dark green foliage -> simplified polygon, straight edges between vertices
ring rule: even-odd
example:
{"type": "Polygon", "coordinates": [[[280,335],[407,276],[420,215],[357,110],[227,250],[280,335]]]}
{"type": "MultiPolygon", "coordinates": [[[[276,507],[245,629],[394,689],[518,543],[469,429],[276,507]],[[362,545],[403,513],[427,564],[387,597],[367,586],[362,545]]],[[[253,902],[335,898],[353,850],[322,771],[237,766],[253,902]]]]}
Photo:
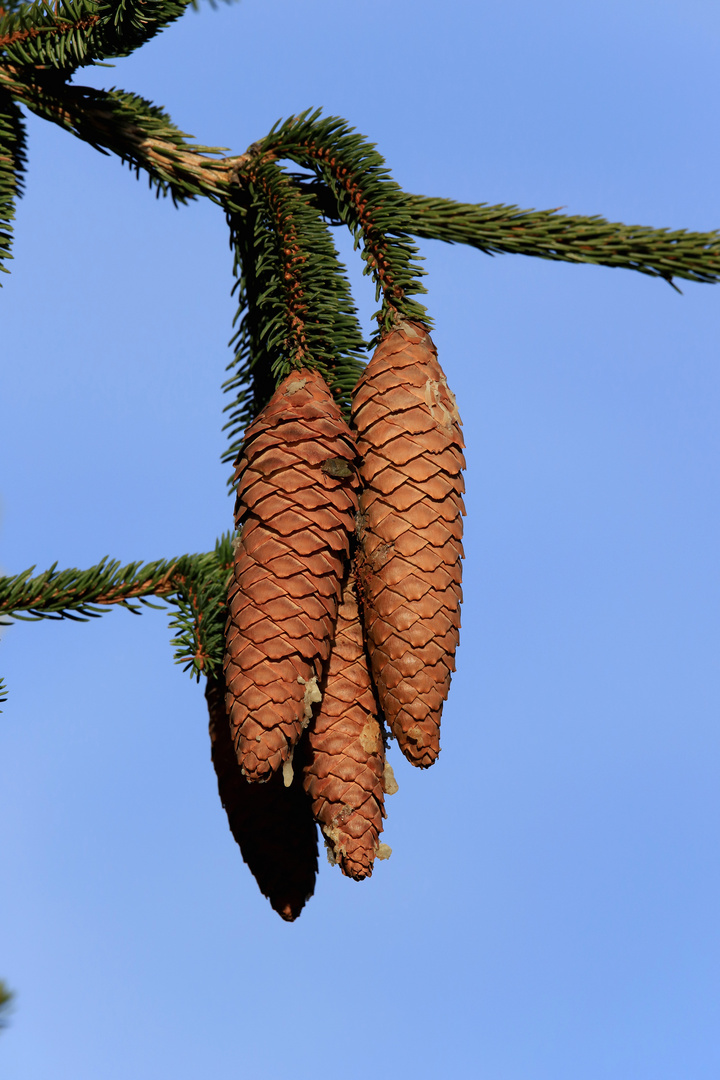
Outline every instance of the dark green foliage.
{"type": "MultiPolygon", "coordinates": [[[[147,563],[134,562],[123,566],[117,561],[105,559],[87,570],[69,569],[57,571],[55,566],[32,578],[32,568],[16,576],[0,578],[0,625],[9,625],[11,620],[68,619],[81,622],[103,615],[114,605],[120,605],[135,614],[140,614],[144,607],[158,607],[148,597],[159,597],[178,609],[170,624],[176,632],[173,642],[177,661],[193,669],[193,674],[216,670],[222,663],[228,573],[232,565],[232,537],[227,532],[216,543],[214,551],[147,563]]],[[[6,700],[4,683],[0,678],[0,702],[6,700]]]]}
{"type": "Polygon", "coordinates": [[[328,382],[342,408],[349,412],[350,394],[359,377],[366,348],[356,316],[350,288],[327,227],[309,195],[301,191],[275,163],[257,164],[246,179],[246,186],[234,196],[237,208],[229,217],[236,256],[239,328],[231,343],[237,349],[228,369],[233,372],[223,388],[235,397],[227,409],[230,446],[222,460],[232,462],[237,455],[246,425],[268,401],[278,382],[295,367],[318,369],[328,382]]]}
{"type": "Polygon", "coordinates": [[[515,206],[455,203],[450,200],[405,195],[410,231],[416,236],[473,246],[488,254],[515,253],[560,261],[595,264],[630,269],[669,280],[676,276],[697,282],[714,283],[720,279],[720,232],[698,233],[610,223],[601,217],[566,216],[553,211],[522,210],[515,206]]]}
{"type": "Polygon", "coordinates": [[[25,99],[29,107],[39,115],[51,119],[103,153],[113,152],[139,176],[141,168],[147,173],[150,185],[160,195],[169,195],[176,204],[186,202],[198,195],[207,195],[220,202],[225,169],[213,176],[215,163],[208,155],[222,154],[222,149],[193,144],[187,141],[191,137],[178,130],[163,110],[138,96],[115,88],[105,91],[79,86],[63,87],[61,93],[54,88],[35,84],[25,99]]]}
{"type": "MultiPolygon", "coordinates": [[[[196,160],[198,155],[221,155],[225,149],[194,144],[186,140],[193,138],[177,129],[165,111],[136,95],[114,88],[107,92],[94,91],[92,102],[83,102],[83,108],[78,110],[79,115],[86,113],[89,105],[97,114],[104,115],[110,132],[130,130],[133,134],[133,143],[119,140],[114,152],[139,175],[142,167],[148,171],[150,186],[155,188],[158,195],[170,195],[177,204],[199,195],[212,194],[212,162],[196,160]],[[168,168],[167,161],[175,159],[180,155],[184,168],[178,169],[168,168]],[[152,148],[146,146],[151,140],[152,148]]],[[[92,131],[81,123],[74,133],[93,144],[92,131]]],[[[213,193],[218,199],[222,191],[218,184],[213,193]]]]}
{"type": "Polygon", "coordinates": [[[4,680],[0,677],[0,704],[1,704],[7,701],[7,688],[4,680]]]}
{"type": "Polygon", "coordinates": [[[15,203],[22,193],[22,182],[26,159],[25,150],[25,132],[23,119],[19,108],[6,91],[0,89],[0,270],[8,272],[3,263],[5,259],[11,258],[12,232],[12,222],[15,216],[15,203]]]}
{"type": "Polygon", "coordinates": [[[382,308],[377,314],[380,334],[388,330],[399,315],[431,325],[426,309],[412,297],[426,291],[419,279],[424,273],[418,263],[418,251],[410,236],[406,196],[391,176],[384,160],[375,147],[339,117],[321,118],[320,110],[305,112],[277,126],[253,148],[260,155],[270,154],[277,159],[287,158],[315,172],[332,194],[339,219],[351,229],[357,247],[362,245],[362,257],[366,264],[364,272],[373,275],[376,287],[376,299],[382,298],[382,308]]]}
{"type": "MultiPolygon", "coordinates": [[[[720,281],[720,234],[677,231],[611,223],[598,216],[565,216],[553,210],[521,210],[514,206],[459,203],[403,193],[394,185],[391,194],[394,204],[393,225],[403,224],[403,234],[470,245],[489,254],[506,252],[577,263],[581,262],[635,270],[654,276],[712,283],[720,281]]],[[[237,158],[215,160],[204,155],[216,152],[189,143],[163,111],[136,96],[115,90],[106,92],[78,86],[50,86],[39,82],[32,71],[12,74],[0,65],[0,84],[39,115],[62,126],[99,148],[115,153],[137,171],[144,170],[158,193],[169,194],[178,203],[201,194],[231,209],[256,152],[237,158]]],[[[338,199],[324,182],[297,182],[332,225],[341,221],[338,199]]]]}
{"type": "Polygon", "coordinates": [[[232,534],[226,533],[216,543],[214,552],[209,556],[195,557],[189,570],[178,583],[177,592],[167,598],[178,610],[169,624],[176,632],[173,640],[175,660],[199,680],[201,673],[217,677],[221,676],[224,650],[224,633],[227,614],[226,600],[233,561],[232,534]]]}
{"type": "Polygon", "coordinates": [[[162,560],[146,564],[136,562],[122,566],[119,561],[103,558],[99,564],[86,570],[70,569],[56,571],[56,564],[38,576],[32,577],[32,567],[16,576],[0,577],[0,625],[8,625],[10,620],[33,621],[41,619],[69,619],[80,622],[105,614],[106,605],[119,604],[136,614],[141,612],[141,605],[150,605],[147,596],[162,596],[174,590],[177,577],[186,572],[192,560],[203,556],[186,556],[175,560],[162,560]]]}
{"type": "Polygon", "coordinates": [[[0,55],[18,65],[55,69],[66,78],[79,67],[116,57],[127,56],[183,13],[190,0],[118,0],[97,3],[92,0],[58,0],[57,4],[37,2],[20,6],[0,17],[0,55]]]}

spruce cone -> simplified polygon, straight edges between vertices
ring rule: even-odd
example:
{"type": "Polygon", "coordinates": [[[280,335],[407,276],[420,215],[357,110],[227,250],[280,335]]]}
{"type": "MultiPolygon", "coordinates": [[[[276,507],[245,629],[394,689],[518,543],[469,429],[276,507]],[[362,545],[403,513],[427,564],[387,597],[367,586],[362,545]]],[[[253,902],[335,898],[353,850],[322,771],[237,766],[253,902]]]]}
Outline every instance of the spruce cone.
{"type": "Polygon", "coordinates": [[[233,577],[229,591],[229,615],[226,630],[225,674],[231,733],[240,764],[250,780],[265,780],[284,763],[284,781],[292,782],[292,751],[312,713],[312,703],[320,699],[317,684],[330,649],[357,504],[354,462],[357,452],[352,436],[326,383],[317,372],[303,369],[288,376],[247,431],[235,475],[237,482],[236,524],[243,528],[236,546],[233,577]]]}
{"type": "Polygon", "coordinates": [[[309,799],[303,790],[301,776],[297,776],[289,787],[284,787],[281,775],[277,774],[266,784],[252,784],[242,775],[231,739],[228,719],[225,710],[225,692],[221,679],[208,677],[205,692],[209,710],[212,759],[217,777],[220,797],[227,814],[231,831],[240,848],[243,858],[272,907],[287,921],[295,920],[313,893],[317,868],[317,835],[309,799]]]}
{"type": "Polygon", "coordinates": [[[389,794],[397,789],[390,766],[385,766],[383,742],[365,649],[356,596],[354,575],[350,575],[346,583],[337,619],[334,641],[323,690],[322,702],[309,732],[309,753],[304,776],[305,789],[312,798],[313,813],[323,832],[331,861],[339,862],[343,873],[357,880],[371,876],[375,856],[388,857],[389,848],[378,841],[382,828],[385,780],[389,794]]]}
{"type": "Polygon", "coordinates": [[[361,529],[360,590],[373,673],[383,712],[405,755],[415,765],[428,768],[438,758],[441,708],[448,693],[460,625],[462,537],[464,447],[455,399],[448,388],[432,340],[420,323],[401,322],[382,340],[358,384],[353,401],[353,416],[362,462],[361,529]]]}

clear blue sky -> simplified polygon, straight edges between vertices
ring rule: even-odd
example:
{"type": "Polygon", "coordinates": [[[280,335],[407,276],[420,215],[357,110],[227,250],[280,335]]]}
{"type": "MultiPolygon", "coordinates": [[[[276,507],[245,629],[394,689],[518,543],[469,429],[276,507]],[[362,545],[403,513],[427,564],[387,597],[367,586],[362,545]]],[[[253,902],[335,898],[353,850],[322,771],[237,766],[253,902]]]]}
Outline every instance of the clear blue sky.
{"type": "MultiPolygon", "coordinates": [[[[466,583],[462,639],[438,765],[422,774],[393,755],[400,791],[389,800],[386,836],[394,855],[360,886],[323,864],[315,896],[297,923],[284,925],[260,895],[228,832],[211,769],[203,694],[172,662],[166,614],[113,612],[91,624],[18,624],[2,636],[0,666],[11,694],[0,720],[0,972],[18,992],[12,1028],[0,1037],[0,1076],[11,1080],[154,1080],[475,1077],[486,1080],[716,1080],[720,1072],[720,692],[719,289],[686,283],[682,297],[661,282],[623,271],[571,266],[423,244],[439,355],[458,398],[468,441],[466,583]]],[[[77,79],[135,91],[165,106],[182,129],[239,153],[278,119],[313,105],[343,116],[377,142],[402,186],[418,193],[602,214],[614,221],[705,230],[720,226],[717,77],[720,61],[720,8],[703,0],[507,0],[503,4],[416,0],[246,0],[233,7],[188,14],[134,57],[77,79]]],[[[106,554],[130,561],[207,549],[231,521],[221,455],[221,386],[234,305],[226,226],[218,208],[160,203],[118,163],[44,122],[30,117],[30,169],[10,278],[2,277],[0,567],[88,566],[106,554]]],[[[347,242],[340,237],[366,325],[373,299],[347,242]]]]}

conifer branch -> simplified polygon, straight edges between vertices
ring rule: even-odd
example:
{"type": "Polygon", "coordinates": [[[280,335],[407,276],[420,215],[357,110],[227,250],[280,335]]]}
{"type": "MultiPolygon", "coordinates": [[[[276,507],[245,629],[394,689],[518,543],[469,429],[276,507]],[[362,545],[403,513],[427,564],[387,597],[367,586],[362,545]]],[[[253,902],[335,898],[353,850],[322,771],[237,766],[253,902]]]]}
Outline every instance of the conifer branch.
{"type": "Polygon", "coordinates": [[[62,73],[66,78],[79,67],[116,57],[127,56],[186,11],[189,0],[78,0],[58,0],[53,4],[36,2],[8,11],[0,17],[0,54],[14,64],[53,69],[62,73]]]}
{"type": "MultiPolygon", "coordinates": [[[[86,622],[104,614],[116,604],[139,616],[143,607],[157,607],[148,597],[160,598],[178,610],[169,625],[174,632],[175,660],[198,679],[201,674],[215,674],[221,670],[227,610],[228,576],[232,569],[232,538],[227,531],[216,543],[214,551],[151,563],[131,563],[124,566],[107,558],[86,570],[56,570],[54,566],[33,578],[31,568],[13,577],[0,578],[0,625],[8,625],[12,619],[26,621],[70,619],[75,622],[86,622]]],[[[0,705],[8,699],[4,682],[0,677],[0,705]]]]}
{"type": "MultiPolygon", "coordinates": [[[[575,263],[586,263],[633,270],[668,280],[678,278],[707,284],[720,282],[720,231],[704,233],[611,223],[599,216],[565,216],[554,210],[522,210],[515,206],[458,203],[450,199],[430,198],[399,192],[394,229],[401,223],[409,235],[472,246],[488,254],[511,253],[575,263]]],[[[236,208],[236,193],[258,151],[258,143],[243,155],[216,158],[207,155],[222,152],[191,144],[163,111],[140,98],[118,90],[98,91],[86,87],[45,85],[35,73],[0,65],[0,84],[39,115],[58,124],[99,149],[113,152],[134,169],[145,171],[158,194],[168,194],[179,204],[202,194],[233,212],[236,208]]],[[[314,185],[313,202],[343,221],[337,193],[314,185]]]]}
{"type": "Polygon", "coordinates": [[[278,126],[252,148],[258,153],[278,159],[289,158],[304,167],[313,169],[327,185],[335,199],[338,217],[351,229],[357,246],[362,243],[362,257],[366,264],[365,273],[371,273],[376,283],[376,299],[382,298],[382,307],[377,317],[381,333],[388,331],[399,316],[420,321],[432,326],[426,308],[412,297],[426,291],[419,278],[425,273],[418,264],[419,255],[407,228],[406,200],[403,192],[392,178],[384,160],[373,145],[352,129],[344,120],[334,117],[323,119],[317,110],[303,113],[278,126]]]}
{"type": "Polygon", "coordinates": [[[565,216],[554,210],[524,210],[512,205],[463,204],[448,200],[406,195],[411,231],[419,237],[469,245],[491,255],[498,253],[513,253],[553,260],[593,264],[633,270],[670,281],[674,277],[704,283],[717,283],[720,278],[720,232],[701,233],[611,223],[599,216],[565,216]]]}
{"type": "Polygon", "coordinates": [[[237,158],[218,159],[209,155],[220,155],[224,150],[190,143],[187,136],[176,127],[164,111],[136,95],[119,90],[102,91],[82,86],[61,86],[0,65],[0,84],[38,115],[57,124],[102,152],[113,152],[139,175],[141,169],[147,173],[151,185],[159,195],[168,195],[178,204],[201,195],[221,204],[227,196],[230,181],[238,162],[237,158]]]}
{"type": "Polygon", "coordinates": [[[0,270],[8,272],[3,263],[5,259],[11,258],[12,232],[12,222],[15,216],[15,203],[22,193],[22,183],[26,160],[25,146],[26,144],[24,122],[19,108],[8,93],[0,87],[0,270]]]}
{"type": "MultiPolygon", "coordinates": [[[[174,576],[183,560],[163,561],[149,564],[135,563],[122,567],[119,562],[103,559],[98,565],[84,571],[73,569],[56,571],[56,564],[42,574],[32,577],[33,567],[15,576],[0,577],[0,626],[8,626],[12,620],[35,621],[40,619],[85,621],[103,614],[114,604],[118,604],[137,614],[143,609],[139,605],[152,606],[147,596],[167,597],[179,584],[174,576]]],[[[8,699],[4,681],[0,678],[0,705],[8,699]]]]}
{"type": "Polygon", "coordinates": [[[224,651],[224,634],[227,617],[227,598],[229,579],[232,573],[232,549],[229,533],[218,542],[213,561],[198,562],[192,573],[186,576],[176,594],[168,599],[178,610],[169,625],[176,633],[173,639],[175,661],[199,681],[200,674],[219,675],[222,670],[224,651]]]}
{"type": "Polygon", "coordinates": [[[55,564],[46,571],[32,578],[33,567],[18,575],[0,578],[0,622],[6,626],[9,619],[29,621],[44,619],[70,619],[81,622],[104,614],[106,607],[118,604],[137,614],[141,609],[138,604],[148,604],[148,597],[166,597],[178,590],[184,577],[194,572],[196,562],[210,557],[198,555],[144,564],[139,561],[122,566],[119,561],[103,558],[97,565],[86,570],[70,569],[58,571],[55,564]]]}
{"type": "Polygon", "coordinates": [[[3,17],[3,24],[0,33],[0,50],[12,58],[28,64],[34,63],[27,50],[27,45],[37,39],[42,48],[42,52],[46,53],[46,45],[55,38],[60,54],[64,54],[63,37],[80,33],[95,25],[99,20],[99,15],[92,15],[72,22],[62,21],[51,15],[39,25],[32,23],[25,12],[20,11],[13,17],[3,17]]]}
{"type": "MultiPolygon", "coordinates": [[[[68,619],[81,622],[103,615],[115,604],[139,615],[145,607],[157,607],[149,598],[159,598],[178,609],[169,624],[174,634],[175,660],[199,680],[200,674],[215,674],[222,668],[228,576],[232,569],[233,551],[231,533],[226,533],[217,542],[213,551],[170,560],[122,565],[117,561],[104,558],[99,564],[86,570],[71,569],[56,571],[56,564],[42,574],[32,577],[32,568],[18,575],[0,578],[0,626],[9,624],[11,620],[27,621],[68,619]]],[[[7,700],[6,684],[0,677],[0,705],[7,700]]]]}
{"type": "Polygon", "coordinates": [[[235,461],[247,422],[261,410],[279,382],[294,367],[304,366],[321,371],[343,409],[349,412],[350,394],[361,373],[366,346],[357,320],[350,287],[325,223],[308,195],[299,189],[282,169],[271,162],[254,161],[244,169],[244,186],[232,192],[234,211],[228,216],[235,248],[239,298],[239,328],[232,342],[237,348],[229,367],[232,372],[223,389],[236,395],[227,408],[230,445],[222,460],[235,461]]]}

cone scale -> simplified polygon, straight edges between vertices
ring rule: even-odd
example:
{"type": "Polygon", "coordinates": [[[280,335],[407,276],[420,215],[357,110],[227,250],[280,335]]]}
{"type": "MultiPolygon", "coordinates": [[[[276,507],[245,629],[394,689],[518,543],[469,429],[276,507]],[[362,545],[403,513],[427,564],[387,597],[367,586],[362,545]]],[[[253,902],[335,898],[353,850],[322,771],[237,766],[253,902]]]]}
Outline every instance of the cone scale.
{"type": "Polygon", "coordinates": [[[379,344],[354,393],[352,416],[361,462],[359,590],[362,603],[373,676],[384,715],[405,756],[416,766],[428,768],[438,757],[441,712],[449,689],[460,625],[463,493],[462,469],[465,465],[459,415],[429,334],[419,323],[401,321],[379,344]]]}
{"type": "Polygon", "coordinates": [[[335,638],[323,686],[322,699],[308,734],[309,753],[304,772],[305,789],[311,797],[314,816],[324,835],[330,860],[339,864],[344,875],[360,880],[371,875],[375,857],[387,857],[390,849],[378,842],[382,830],[385,786],[391,794],[396,788],[390,767],[385,764],[383,741],[358,609],[354,577],[351,573],[346,582],[336,624],[335,638]]]}
{"type": "Polygon", "coordinates": [[[286,784],[293,781],[293,749],[312,715],[312,704],[319,699],[318,684],[330,650],[357,507],[354,440],[327,385],[317,372],[303,369],[290,373],[246,432],[235,475],[237,495],[235,520],[241,534],[235,544],[234,568],[228,596],[229,613],[226,629],[225,675],[230,732],[241,768],[250,781],[266,780],[282,766],[286,784]]]}

